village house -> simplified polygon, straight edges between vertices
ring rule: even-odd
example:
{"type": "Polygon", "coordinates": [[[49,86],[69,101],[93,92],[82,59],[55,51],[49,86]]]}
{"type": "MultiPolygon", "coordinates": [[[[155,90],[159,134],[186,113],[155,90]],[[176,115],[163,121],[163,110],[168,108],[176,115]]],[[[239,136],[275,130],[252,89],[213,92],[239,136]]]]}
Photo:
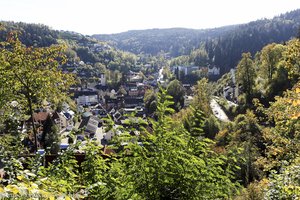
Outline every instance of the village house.
{"type": "Polygon", "coordinates": [[[114,108],[118,109],[123,107],[124,105],[124,97],[122,96],[116,96],[112,98],[111,96],[106,95],[104,98],[104,102],[103,107],[107,110],[112,110],[110,109],[114,108]]]}
{"type": "Polygon", "coordinates": [[[100,80],[99,85],[104,86],[106,86],[106,78],[105,73],[101,73],[100,76],[100,80]]]}
{"type": "MultiPolygon", "coordinates": [[[[39,148],[43,147],[41,142],[43,137],[45,137],[45,134],[48,134],[51,129],[51,126],[54,125],[58,128],[57,130],[57,134],[63,132],[68,129],[71,130],[73,127],[73,119],[74,113],[73,111],[63,112],[55,112],[41,111],[33,113],[33,120],[36,128],[37,134],[37,147],[39,148]]],[[[24,129],[25,133],[28,130],[32,130],[32,118],[30,117],[25,123],[24,129]]],[[[35,141],[33,134],[30,135],[30,139],[33,143],[35,141]]]]}
{"type": "Polygon", "coordinates": [[[128,95],[131,97],[137,97],[139,94],[139,92],[137,88],[130,88],[128,92],[128,95]]]}
{"type": "Polygon", "coordinates": [[[143,107],[139,106],[132,108],[124,108],[124,114],[129,114],[129,115],[133,113],[136,115],[134,116],[141,117],[145,117],[145,109],[143,107]]]}
{"type": "Polygon", "coordinates": [[[59,112],[54,112],[52,116],[52,119],[57,126],[59,130],[59,132],[64,132],[69,124],[68,125],[67,118],[62,112],[58,113],[59,112]]]}
{"type": "Polygon", "coordinates": [[[197,70],[201,69],[200,68],[199,66],[174,66],[173,68],[172,66],[172,70],[171,68],[173,74],[175,74],[175,75],[178,79],[183,78],[180,76],[184,75],[182,76],[186,76],[197,70]]]}
{"type": "Polygon", "coordinates": [[[74,113],[73,111],[69,111],[65,112],[61,111],[63,112],[54,112],[52,115],[52,119],[53,119],[55,124],[56,124],[58,128],[60,133],[64,132],[64,131],[68,130],[68,131],[72,129],[74,125],[73,119],[74,115],[74,113]]]}
{"type": "Polygon", "coordinates": [[[93,115],[96,115],[102,117],[100,118],[107,117],[107,112],[105,108],[100,104],[97,104],[97,105],[91,108],[91,111],[93,115]]]}
{"type": "Polygon", "coordinates": [[[102,44],[96,43],[92,45],[90,45],[90,50],[95,53],[96,53],[107,50],[111,49],[112,48],[108,45],[106,44],[102,44]]]}
{"type": "Polygon", "coordinates": [[[143,77],[138,73],[130,71],[128,79],[129,82],[134,83],[142,83],[143,79],[143,77]]]}
{"type": "MultiPolygon", "coordinates": [[[[37,140],[38,148],[40,147],[40,142],[39,142],[42,137],[43,132],[46,121],[50,116],[51,115],[47,112],[36,112],[34,113],[33,114],[33,118],[34,124],[37,132],[37,136],[38,142],[37,140]]],[[[25,130],[32,130],[32,118],[30,117],[26,122],[25,130]]],[[[35,139],[33,135],[31,135],[31,139],[33,143],[35,139]]]]}
{"type": "Polygon", "coordinates": [[[134,108],[140,106],[144,107],[142,106],[144,106],[144,102],[143,97],[125,97],[124,100],[125,106],[123,107],[128,108],[134,108]]]}
{"type": "Polygon", "coordinates": [[[93,116],[88,116],[83,118],[81,123],[79,127],[79,129],[84,128],[85,137],[86,136],[90,138],[90,137],[94,137],[98,130],[103,124],[103,121],[98,118],[99,117],[93,116]]]}
{"type": "Polygon", "coordinates": [[[76,101],[77,105],[81,105],[86,106],[94,105],[98,104],[99,100],[97,91],[91,90],[92,89],[87,89],[85,90],[79,91],[75,91],[74,93],[74,97],[76,101]]]}
{"type": "Polygon", "coordinates": [[[234,101],[236,101],[238,96],[239,96],[239,88],[236,86],[227,86],[223,88],[223,97],[228,100],[236,102],[234,101]]]}

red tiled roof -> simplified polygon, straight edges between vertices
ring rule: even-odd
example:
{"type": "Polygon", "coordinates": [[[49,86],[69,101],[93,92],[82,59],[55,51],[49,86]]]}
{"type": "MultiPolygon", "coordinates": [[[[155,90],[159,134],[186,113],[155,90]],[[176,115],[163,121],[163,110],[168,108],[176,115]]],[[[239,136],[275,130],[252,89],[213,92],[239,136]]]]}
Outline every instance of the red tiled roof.
{"type": "Polygon", "coordinates": [[[49,113],[47,112],[41,112],[37,113],[34,113],[33,115],[34,121],[38,122],[39,121],[45,121],[49,115],[49,113]]]}

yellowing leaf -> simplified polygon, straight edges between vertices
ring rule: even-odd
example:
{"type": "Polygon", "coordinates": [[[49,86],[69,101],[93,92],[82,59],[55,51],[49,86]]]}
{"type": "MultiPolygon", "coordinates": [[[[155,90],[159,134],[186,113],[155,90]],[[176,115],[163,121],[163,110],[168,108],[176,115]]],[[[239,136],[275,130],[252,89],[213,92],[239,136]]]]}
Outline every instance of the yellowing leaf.
{"type": "Polygon", "coordinates": [[[22,179],[23,181],[23,176],[19,175],[18,177],[17,175],[17,179],[21,181],[22,179]]]}
{"type": "Polygon", "coordinates": [[[32,188],[37,189],[38,187],[39,186],[35,183],[32,183],[31,186],[32,188]]]}
{"type": "Polygon", "coordinates": [[[13,193],[14,194],[18,194],[19,192],[19,190],[17,186],[13,185],[8,185],[6,188],[8,191],[13,193]]]}
{"type": "Polygon", "coordinates": [[[296,88],[296,93],[300,93],[300,88],[296,88]]]}
{"type": "Polygon", "coordinates": [[[292,118],[290,119],[298,119],[300,116],[300,112],[296,113],[290,117],[292,118]]]}
{"type": "Polygon", "coordinates": [[[68,195],[67,197],[66,195],[65,200],[71,200],[71,199],[68,195]]]}
{"type": "Polygon", "coordinates": [[[300,100],[294,100],[292,104],[294,106],[300,105],[300,100]]]}
{"type": "Polygon", "coordinates": [[[55,200],[55,197],[54,196],[50,196],[49,199],[50,200],[55,200]]]}

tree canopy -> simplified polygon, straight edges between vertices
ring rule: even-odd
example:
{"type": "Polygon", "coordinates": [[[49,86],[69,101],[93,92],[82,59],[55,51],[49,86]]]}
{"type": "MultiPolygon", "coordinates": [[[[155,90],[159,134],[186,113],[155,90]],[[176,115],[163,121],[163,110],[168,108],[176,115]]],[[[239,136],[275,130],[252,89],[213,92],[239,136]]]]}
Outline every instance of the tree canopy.
{"type": "Polygon", "coordinates": [[[0,52],[1,56],[0,63],[0,80],[5,80],[5,84],[1,84],[1,91],[5,91],[5,102],[2,102],[1,109],[6,109],[6,107],[11,105],[11,102],[16,101],[22,114],[26,114],[30,115],[32,120],[33,132],[36,139],[36,132],[33,119],[33,113],[36,108],[42,108],[42,101],[46,100],[55,104],[58,100],[63,98],[71,85],[74,84],[74,79],[72,75],[63,73],[59,68],[62,63],[65,62],[64,58],[63,48],[62,46],[40,47],[26,47],[21,43],[16,35],[12,33],[9,37],[7,42],[2,42],[0,52]]]}

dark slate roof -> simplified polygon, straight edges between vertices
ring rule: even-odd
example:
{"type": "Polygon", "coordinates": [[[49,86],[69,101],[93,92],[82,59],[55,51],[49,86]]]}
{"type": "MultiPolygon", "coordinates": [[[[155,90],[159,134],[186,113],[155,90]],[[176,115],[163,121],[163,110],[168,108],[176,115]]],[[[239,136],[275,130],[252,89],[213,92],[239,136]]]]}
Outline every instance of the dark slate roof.
{"type": "Polygon", "coordinates": [[[98,118],[93,116],[92,115],[89,119],[88,123],[86,127],[86,131],[90,133],[94,133],[95,134],[97,130],[99,122],[98,118]]]}
{"type": "Polygon", "coordinates": [[[124,101],[125,99],[125,104],[142,104],[144,102],[143,97],[125,97],[124,101]]]}
{"type": "Polygon", "coordinates": [[[89,121],[89,117],[84,117],[86,118],[82,118],[82,120],[80,124],[79,129],[80,129],[87,125],[88,121],[89,121]]]}
{"type": "Polygon", "coordinates": [[[95,88],[99,90],[106,90],[110,88],[108,86],[96,85],[95,88]]]}
{"type": "Polygon", "coordinates": [[[97,128],[99,127],[99,123],[101,123],[101,121],[98,117],[94,116],[91,116],[87,118],[83,118],[83,119],[79,127],[79,129],[85,126],[86,126],[86,130],[84,131],[91,133],[96,133],[97,128]]]}
{"type": "Polygon", "coordinates": [[[67,119],[70,119],[72,117],[70,113],[66,112],[63,113],[67,119]]]}
{"type": "Polygon", "coordinates": [[[80,96],[92,96],[97,95],[99,94],[95,91],[75,91],[74,94],[74,98],[78,98],[80,96]]]}

